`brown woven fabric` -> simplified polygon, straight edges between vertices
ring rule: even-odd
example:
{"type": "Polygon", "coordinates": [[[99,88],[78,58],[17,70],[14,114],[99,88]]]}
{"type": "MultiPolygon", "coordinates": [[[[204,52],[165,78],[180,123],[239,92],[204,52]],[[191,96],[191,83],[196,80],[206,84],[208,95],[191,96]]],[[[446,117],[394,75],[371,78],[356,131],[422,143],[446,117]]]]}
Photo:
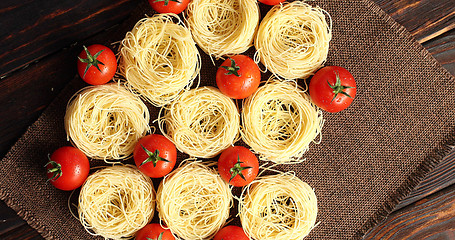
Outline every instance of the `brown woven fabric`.
{"type": "MultiPolygon", "coordinates": [[[[342,1],[328,1],[315,1],[331,14],[333,22],[333,35],[327,65],[340,65],[350,70],[357,80],[357,97],[351,107],[340,113],[324,114],[325,122],[322,133],[323,139],[320,145],[312,144],[309,152],[305,154],[307,160],[301,164],[276,167],[285,171],[292,170],[315,189],[319,203],[318,225],[310,234],[309,239],[350,239],[359,238],[372,226],[387,215],[398,201],[405,196],[442,157],[448,150],[447,144],[454,143],[455,79],[434,60],[411,36],[405,29],[394,21],[370,0],[342,1]]],[[[93,239],[71,215],[66,204],[70,193],[57,190],[47,183],[43,166],[47,160],[47,154],[61,146],[68,145],[63,126],[63,118],[66,104],[70,96],[83,86],[80,79],[75,78],[10,151],[1,163],[0,197],[33,227],[48,239],[93,239]]],[[[201,85],[214,85],[215,68],[207,55],[203,55],[203,67],[201,73],[201,85]]],[[[132,21],[121,29],[122,36],[139,17],[135,16],[132,21]]],[[[261,12],[263,17],[269,7],[261,6],[261,12]]],[[[157,109],[150,107],[151,111],[156,115],[157,109]]],[[[254,48],[246,53],[252,56],[254,48]]],[[[270,74],[263,74],[264,80],[270,74]]],[[[180,159],[186,156],[180,153],[180,159]]],[[[235,218],[234,223],[240,223],[235,218]]]]}

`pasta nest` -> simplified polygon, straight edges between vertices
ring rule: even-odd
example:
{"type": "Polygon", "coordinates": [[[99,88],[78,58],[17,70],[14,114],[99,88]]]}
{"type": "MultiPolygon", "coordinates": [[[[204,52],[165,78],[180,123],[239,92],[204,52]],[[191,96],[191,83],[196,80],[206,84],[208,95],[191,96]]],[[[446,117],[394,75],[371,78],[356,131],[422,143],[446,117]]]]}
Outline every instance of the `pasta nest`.
{"type": "Polygon", "coordinates": [[[81,189],[78,208],[79,215],[79,219],[87,231],[93,235],[98,235],[108,239],[126,239],[133,238],[135,233],[149,223],[153,217],[155,202],[155,192],[151,179],[139,171],[135,166],[129,165],[122,166],[116,165],[98,171],[88,177],[81,189]]]}
{"type": "Polygon", "coordinates": [[[198,75],[200,70],[200,56],[195,43],[190,32],[181,21],[177,14],[157,14],[152,17],[144,18],[137,22],[135,26],[125,37],[121,43],[120,54],[119,72],[126,80],[126,86],[133,92],[139,94],[149,102],[155,106],[162,106],[169,103],[173,100],[182,92],[189,89],[198,75]],[[177,19],[177,23],[173,22],[177,19]]]}
{"type": "Polygon", "coordinates": [[[270,175],[258,178],[244,188],[239,203],[239,215],[243,229],[247,235],[253,239],[270,240],[302,240],[314,228],[317,216],[317,198],[312,188],[307,184],[294,175],[286,173],[275,175],[270,175]]]}
{"type": "Polygon", "coordinates": [[[256,0],[192,0],[186,9],[185,14],[186,20],[196,42],[205,53],[218,59],[225,55],[231,55],[243,53],[252,45],[253,40],[260,18],[259,8],[256,0]]]}
{"type": "Polygon", "coordinates": [[[175,234],[184,239],[211,239],[225,223],[229,216],[229,212],[233,202],[233,197],[230,189],[227,183],[220,177],[218,173],[199,161],[188,161],[165,177],[159,186],[157,193],[157,209],[160,218],[169,228],[175,234]]]}
{"type": "Polygon", "coordinates": [[[111,160],[121,160],[131,155],[134,149],[136,142],[147,133],[150,129],[149,125],[150,117],[148,109],[141,99],[130,92],[121,85],[114,83],[109,84],[85,87],[72,96],[67,106],[65,117],[64,119],[67,136],[75,146],[85,153],[88,157],[96,159],[102,159],[107,162],[111,160]]]}
{"type": "Polygon", "coordinates": [[[255,61],[263,63],[267,69],[280,78],[289,79],[306,78],[311,75],[325,63],[329,49],[329,45],[332,35],[331,31],[332,25],[330,15],[324,10],[318,7],[314,7],[302,1],[296,1],[289,3],[287,2],[273,7],[262,20],[257,33],[254,44],[257,51],[255,55],[255,61]],[[329,19],[329,23],[326,22],[325,14],[329,19]]]}
{"type": "Polygon", "coordinates": [[[176,145],[177,149],[193,157],[210,158],[215,156],[225,149],[232,145],[239,139],[240,117],[236,106],[233,101],[222,93],[217,88],[211,87],[201,87],[196,89],[192,89],[182,94],[178,99],[168,106],[160,111],[159,126],[162,133],[176,145]]]}
{"type": "Polygon", "coordinates": [[[319,143],[321,139],[316,142],[315,139],[320,134],[323,124],[322,111],[318,110],[311,102],[308,96],[296,82],[292,81],[280,81],[272,78],[267,83],[262,86],[251,96],[244,101],[242,111],[242,127],[241,134],[242,138],[252,149],[255,153],[260,154],[259,159],[279,163],[293,163],[303,161],[303,155],[309,148],[311,142],[319,143]]]}

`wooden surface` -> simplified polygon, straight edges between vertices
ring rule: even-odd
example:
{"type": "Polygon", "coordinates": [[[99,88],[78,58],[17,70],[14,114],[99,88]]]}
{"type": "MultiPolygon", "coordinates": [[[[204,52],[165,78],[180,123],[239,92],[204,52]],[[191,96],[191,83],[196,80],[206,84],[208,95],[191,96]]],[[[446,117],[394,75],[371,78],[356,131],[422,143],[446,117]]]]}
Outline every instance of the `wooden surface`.
{"type": "MultiPolygon", "coordinates": [[[[38,117],[46,106],[55,98],[60,91],[76,74],[75,66],[76,58],[82,44],[102,43],[109,40],[115,32],[115,25],[125,20],[134,8],[141,0],[130,0],[108,1],[31,0],[19,2],[8,0],[3,0],[0,4],[0,74],[0,115],[0,131],[2,135],[0,142],[0,156],[4,156],[9,149],[38,117]],[[19,17],[22,21],[17,24],[19,17]]],[[[397,205],[393,213],[366,235],[364,239],[455,239],[455,149],[431,172],[419,186],[397,205]]],[[[413,35],[451,74],[455,75],[455,3],[451,0],[374,0],[379,6],[410,31],[413,35]]],[[[42,239],[38,233],[17,216],[15,212],[0,201],[0,239],[42,239]]]]}

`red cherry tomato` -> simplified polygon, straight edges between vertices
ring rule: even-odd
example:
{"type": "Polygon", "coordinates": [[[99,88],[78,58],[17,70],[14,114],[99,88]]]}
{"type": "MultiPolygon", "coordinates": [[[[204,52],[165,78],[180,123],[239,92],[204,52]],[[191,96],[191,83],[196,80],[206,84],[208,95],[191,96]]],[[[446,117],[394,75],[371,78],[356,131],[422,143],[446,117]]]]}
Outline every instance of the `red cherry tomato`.
{"type": "Polygon", "coordinates": [[[49,161],[46,165],[47,172],[47,176],[50,182],[57,188],[63,190],[73,190],[81,186],[84,182],[88,176],[90,168],[89,161],[83,152],[76,148],[68,146],[64,146],[54,151],[50,157],[49,161]]]}
{"type": "Polygon", "coordinates": [[[219,158],[218,163],[218,170],[220,175],[225,181],[234,186],[240,187],[248,184],[253,181],[256,177],[258,173],[259,167],[258,159],[251,151],[246,148],[242,146],[233,146],[235,147],[230,147],[223,151],[219,158]]]}
{"type": "Polygon", "coordinates": [[[161,240],[176,240],[169,229],[164,229],[160,224],[152,223],[147,225],[140,230],[136,233],[136,240],[158,240],[160,235],[161,235],[161,240]]]}
{"type": "Polygon", "coordinates": [[[311,78],[309,86],[309,93],[313,102],[319,107],[328,112],[338,112],[343,110],[350,106],[356,95],[356,83],[353,76],[344,68],[336,66],[327,66],[317,71],[315,75],[311,78]]]}
{"type": "Polygon", "coordinates": [[[241,227],[230,225],[221,229],[215,236],[213,240],[249,240],[249,239],[241,227]]]}
{"type": "Polygon", "coordinates": [[[187,6],[189,2],[189,0],[148,0],[152,8],[159,13],[173,13],[178,14],[182,12],[187,6]]]}
{"type": "Polygon", "coordinates": [[[258,0],[262,3],[268,5],[276,5],[285,1],[286,0],[258,0]]]}
{"type": "Polygon", "coordinates": [[[86,48],[85,45],[83,51],[79,54],[78,59],[77,66],[78,72],[80,76],[83,80],[89,84],[94,85],[99,85],[104,84],[110,81],[113,77],[117,69],[117,63],[115,55],[112,50],[105,46],[99,44],[95,44],[86,48]]]}
{"type": "Polygon", "coordinates": [[[229,58],[223,62],[217,71],[216,78],[217,85],[221,92],[227,96],[231,98],[238,99],[242,99],[247,97],[254,93],[257,89],[259,85],[261,80],[261,76],[259,68],[253,60],[247,56],[243,55],[236,55],[230,58],[229,58]]]}
{"type": "Polygon", "coordinates": [[[135,147],[133,154],[134,160],[136,165],[139,169],[141,171],[148,176],[154,178],[158,178],[162,177],[171,172],[174,167],[176,163],[177,151],[175,146],[172,142],[162,135],[156,134],[153,134],[142,137],[138,142],[135,147]]]}

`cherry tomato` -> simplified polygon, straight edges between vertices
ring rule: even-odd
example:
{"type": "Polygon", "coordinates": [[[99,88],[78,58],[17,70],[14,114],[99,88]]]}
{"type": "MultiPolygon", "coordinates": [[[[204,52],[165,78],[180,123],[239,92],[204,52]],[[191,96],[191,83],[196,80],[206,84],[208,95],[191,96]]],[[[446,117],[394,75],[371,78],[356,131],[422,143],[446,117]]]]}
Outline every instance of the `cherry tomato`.
{"type": "Polygon", "coordinates": [[[136,165],[139,169],[141,171],[148,176],[154,178],[158,178],[162,177],[171,172],[174,167],[176,163],[177,151],[175,146],[172,142],[162,135],[156,134],[153,134],[142,137],[138,142],[135,147],[133,154],[134,160],[136,165]]]}
{"type": "Polygon", "coordinates": [[[190,0],[148,0],[152,8],[159,13],[173,13],[178,14],[182,12],[187,6],[190,0]]]}
{"type": "Polygon", "coordinates": [[[117,69],[117,63],[115,55],[112,50],[105,46],[99,44],[95,44],[88,47],[83,46],[84,50],[79,54],[78,59],[77,66],[78,72],[80,76],[83,80],[89,84],[94,85],[99,85],[104,84],[110,81],[113,77],[117,69]]]}
{"type": "Polygon", "coordinates": [[[229,58],[223,62],[217,71],[216,78],[217,85],[221,92],[227,96],[234,99],[242,99],[247,97],[254,93],[257,89],[259,85],[261,80],[261,76],[259,68],[255,62],[249,57],[244,55],[236,55],[230,58],[229,58]]]}
{"type": "Polygon", "coordinates": [[[328,112],[338,112],[343,110],[350,106],[356,95],[356,83],[353,76],[344,68],[336,66],[327,66],[317,71],[315,75],[311,78],[309,86],[309,93],[313,102],[319,107],[328,112]]]}
{"type": "Polygon", "coordinates": [[[234,146],[230,147],[223,151],[218,160],[218,170],[222,178],[231,185],[239,187],[247,185],[255,179],[258,173],[259,168],[258,159],[251,151],[246,148],[242,146],[234,146]]]}
{"type": "Polygon", "coordinates": [[[160,224],[152,223],[147,225],[140,230],[136,233],[136,240],[159,240],[157,239],[164,240],[176,240],[169,229],[164,229],[160,224]],[[160,236],[161,234],[161,238],[159,238],[160,236]]]}
{"type": "Polygon", "coordinates": [[[268,5],[276,5],[285,1],[286,0],[258,0],[262,3],[268,5]]]}
{"type": "Polygon", "coordinates": [[[249,239],[242,228],[237,226],[236,226],[231,225],[227,226],[218,231],[213,240],[249,240],[249,239]]]}
{"type": "Polygon", "coordinates": [[[74,147],[64,146],[54,151],[50,157],[49,162],[45,166],[47,170],[47,177],[52,184],[57,188],[63,190],[73,190],[81,186],[84,182],[88,176],[90,168],[89,160],[82,151],[74,147]]]}

